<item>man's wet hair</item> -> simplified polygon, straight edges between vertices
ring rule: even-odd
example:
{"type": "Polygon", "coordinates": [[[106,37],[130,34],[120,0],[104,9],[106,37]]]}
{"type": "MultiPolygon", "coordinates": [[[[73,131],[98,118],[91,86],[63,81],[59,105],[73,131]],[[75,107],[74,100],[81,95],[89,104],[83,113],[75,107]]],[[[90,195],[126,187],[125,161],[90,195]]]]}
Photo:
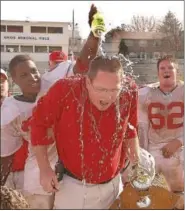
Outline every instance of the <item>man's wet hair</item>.
{"type": "Polygon", "coordinates": [[[19,64],[23,62],[30,61],[30,60],[34,62],[32,58],[28,55],[24,54],[20,55],[17,55],[10,60],[12,61],[10,61],[8,70],[11,76],[14,75],[15,71],[14,70],[18,64],[19,64]]]}
{"type": "Polygon", "coordinates": [[[98,72],[99,71],[101,70],[102,72],[117,73],[121,75],[123,72],[123,68],[121,63],[118,57],[116,56],[107,56],[100,55],[102,56],[98,56],[93,59],[90,64],[89,71],[88,70],[87,75],[92,81],[95,78],[98,72]]]}
{"type": "Polygon", "coordinates": [[[17,210],[28,209],[30,208],[29,205],[26,200],[21,193],[20,193],[16,190],[11,189],[6,186],[1,186],[1,210],[17,210]]]}
{"type": "Polygon", "coordinates": [[[170,55],[165,55],[167,56],[164,56],[158,59],[157,64],[157,69],[159,72],[159,66],[162,61],[166,61],[166,60],[170,62],[175,64],[175,67],[178,71],[178,63],[175,57],[174,57],[170,55]]]}

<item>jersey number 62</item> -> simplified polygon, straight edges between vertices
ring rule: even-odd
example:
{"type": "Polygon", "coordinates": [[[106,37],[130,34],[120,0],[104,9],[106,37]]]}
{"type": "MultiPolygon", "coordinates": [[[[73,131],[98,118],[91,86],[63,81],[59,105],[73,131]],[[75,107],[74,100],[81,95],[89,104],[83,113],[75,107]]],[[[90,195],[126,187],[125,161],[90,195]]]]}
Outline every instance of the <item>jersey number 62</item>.
{"type": "Polygon", "coordinates": [[[183,126],[184,106],[184,103],[182,102],[172,102],[166,106],[158,102],[154,103],[149,104],[148,109],[148,117],[152,126],[153,129],[161,129],[166,126],[168,130],[169,129],[175,129],[179,128],[183,126]],[[152,113],[152,110],[156,108],[161,111],[165,111],[167,108],[168,113],[167,115],[163,115],[160,113],[152,113]],[[175,107],[181,108],[179,109],[181,110],[177,113],[170,113],[170,111],[175,107]],[[178,123],[174,123],[174,119],[177,118],[181,118],[182,120],[182,122],[178,123]],[[158,119],[159,124],[154,123],[153,119],[158,119]]]}

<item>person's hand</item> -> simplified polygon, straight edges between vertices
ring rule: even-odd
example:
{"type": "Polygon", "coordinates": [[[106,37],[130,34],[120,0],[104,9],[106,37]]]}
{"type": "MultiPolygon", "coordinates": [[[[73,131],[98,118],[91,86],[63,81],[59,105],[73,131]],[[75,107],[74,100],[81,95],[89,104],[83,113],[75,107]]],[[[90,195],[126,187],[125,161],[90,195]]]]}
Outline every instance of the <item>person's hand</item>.
{"type": "Polygon", "coordinates": [[[44,190],[45,191],[49,193],[55,192],[59,190],[59,185],[56,174],[55,173],[52,169],[53,168],[48,168],[46,169],[41,171],[40,174],[40,183],[44,190]]]}
{"type": "Polygon", "coordinates": [[[174,140],[169,141],[169,143],[167,144],[161,149],[162,153],[165,158],[169,158],[173,156],[178,149],[182,146],[181,142],[177,139],[172,139],[174,140]]]}
{"type": "Polygon", "coordinates": [[[93,4],[92,4],[89,14],[89,18],[88,22],[90,26],[92,32],[94,36],[100,38],[102,33],[106,31],[104,18],[102,14],[98,12],[98,11],[95,5],[93,4]],[[96,13],[98,13],[97,16],[96,13]]]}
{"type": "Polygon", "coordinates": [[[93,17],[97,12],[98,11],[97,8],[94,4],[92,4],[89,12],[89,16],[88,23],[91,28],[92,20],[93,22],[93,17]]]}

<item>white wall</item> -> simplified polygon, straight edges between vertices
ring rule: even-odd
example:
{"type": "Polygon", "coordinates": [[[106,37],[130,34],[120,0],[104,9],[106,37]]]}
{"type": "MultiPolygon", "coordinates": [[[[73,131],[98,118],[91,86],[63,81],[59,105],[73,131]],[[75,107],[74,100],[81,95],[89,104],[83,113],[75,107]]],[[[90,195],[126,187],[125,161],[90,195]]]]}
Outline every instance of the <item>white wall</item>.
{"type": "Polygon", "coordinates": [[[68,46],[69,42],[69,37],[67,33],[65,34],[53,34],[35,33],[15,33],[5,32],[1,32],[1,45],[10,45],[12,44],[17,45],[15,44],[22,45],[55,45],[68,46]]]}
{"type": "MultiPolygon", "coordinates": [[[[70,23],[60,22],[37,22],[15,21],[3,21],[2,19],[1,24],[4,25],[22,25],[23,27],[23,33],[3,32],[1,32],[1,45],[19,45],[44,46],[61,46],[63,50],[67,55],[68,53],[69,39],[69,33],[68,24],[70,23]],[[38,33],[31,33],[30,30],[31,26],[39,26],[52,27],[50,26],[57,27],[63,27],[63,33],[61,34],[38,33]]],[[[24,53],[24,54],[28,54],[37,62],[48,62],[48,59],[49,53],[24,53]]],[[[15,53],[7,52],[1,52],[1,66],[8,63],[14,56],[18,54],[22,54],[21,52],[13,52],[15,53]]]]}

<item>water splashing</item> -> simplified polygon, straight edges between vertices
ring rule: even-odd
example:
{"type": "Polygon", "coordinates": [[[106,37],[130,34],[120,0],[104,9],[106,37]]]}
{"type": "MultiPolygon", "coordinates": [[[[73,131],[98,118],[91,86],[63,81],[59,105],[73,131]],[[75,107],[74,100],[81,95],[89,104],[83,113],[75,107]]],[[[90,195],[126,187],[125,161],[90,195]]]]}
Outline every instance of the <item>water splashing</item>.
{"type": "MultiPolygon", "coordinates": [[[[132,62],[127,56],[127,58],[122,54],[117,54],[119,55],[115,55],[116,58],[117,56],[120,61],[123,67],[124,73],[126,76],[135,80],[139,77],[139,75],[135,75],[134,72],[133,67],[136,63],[137,62],[132,62]]],[[[105,33],[102,33],[101,37],[98,51],[98,55],[106,56],[107,55],[104,49],[103,45],[105,41],[105,33]]]]}

